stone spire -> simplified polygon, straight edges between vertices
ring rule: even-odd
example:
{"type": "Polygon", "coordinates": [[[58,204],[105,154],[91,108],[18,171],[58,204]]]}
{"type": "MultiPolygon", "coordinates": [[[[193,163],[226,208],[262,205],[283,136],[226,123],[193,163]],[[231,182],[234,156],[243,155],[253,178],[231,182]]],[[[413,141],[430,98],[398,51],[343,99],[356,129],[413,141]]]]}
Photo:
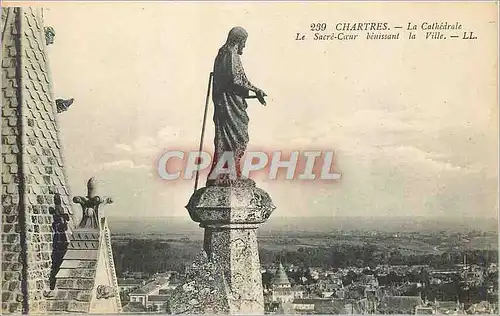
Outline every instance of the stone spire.
{"type": "Polygon", "coordinates": [[[53,244],[52,224],[55,216],[58,229],[66,229],[65,220],[74,220],[63,164],[56,106],[53,96],[42,13],[40,8],[28,8],[11,7],[2,9],[1,31],[2,35],[2,118],[1,130],[2,140],[2,306],[2,312],[23,312],[38,313],[46,311],[46,300],[42,293],[48,289],[52,266],[53,244]],[[52,214],[49,210],[58,208],[52,214]]]}
{"type": "Polygon", "coordinates": [[[281,262],[280,262],[277,270],[271,282],[272,286],[274,287],[287,288],[291,287],[291,284],[289,280],[285,270],[281,262]]]}

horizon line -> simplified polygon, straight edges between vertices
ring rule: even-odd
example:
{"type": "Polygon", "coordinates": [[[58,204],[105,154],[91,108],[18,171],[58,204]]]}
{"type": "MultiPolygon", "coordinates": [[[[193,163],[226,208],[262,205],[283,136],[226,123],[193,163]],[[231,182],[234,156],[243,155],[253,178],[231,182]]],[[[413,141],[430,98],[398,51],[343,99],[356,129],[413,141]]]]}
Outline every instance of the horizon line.
{"type": "MultiPolygon", "coordinates": [[[[487,220],[494,219],[498,219],[499,217],[465,216],[455,217],[457,216],[448,216],[444,215],[436,216],[429,216],[425,215],[411,216],[400,215],[396,216],[381,215],[377,216],[370,216],[368,215],[364,216],[360,215],[352,216],[345,215],[339,216],[295,216],[274,216],[269,219],[276,218],[338,218],[406,218],[410,219],[421,218],[427,218],[431,219],[436,218],[457,219],[482,219],[487,220]]],[[[189,215],[185,216],[179,215],[155,216],[140,216],[140,218],[148,219],[171,218],[183,218],[190,219],[189,215]]],[[[130,216],[110,215],[112,216],[104,216],[110,218],[129,218],[137,220],[138,217],[130,216]]]]}

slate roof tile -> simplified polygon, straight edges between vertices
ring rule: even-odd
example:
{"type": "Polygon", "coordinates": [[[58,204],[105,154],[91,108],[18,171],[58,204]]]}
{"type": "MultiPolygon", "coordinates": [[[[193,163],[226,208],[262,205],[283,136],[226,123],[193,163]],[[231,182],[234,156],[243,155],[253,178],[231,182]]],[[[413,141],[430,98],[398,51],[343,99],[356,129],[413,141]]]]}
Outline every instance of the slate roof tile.
{"type": "Polygon", "coordinates": [[[48,310],[53,311],[67,311],[68,309],[69,301],[65,300],[55,300],[53,301],[49,301],[48,304],[48,310]]]}
{"type": "Polygon", "coordinates": [[[90,305],[90,303],[86,302],[82,302],[70,301],[70,302],[68,305],[67,311],[70,312],[78,312],[83,313],[88,312],[90,305]]]}

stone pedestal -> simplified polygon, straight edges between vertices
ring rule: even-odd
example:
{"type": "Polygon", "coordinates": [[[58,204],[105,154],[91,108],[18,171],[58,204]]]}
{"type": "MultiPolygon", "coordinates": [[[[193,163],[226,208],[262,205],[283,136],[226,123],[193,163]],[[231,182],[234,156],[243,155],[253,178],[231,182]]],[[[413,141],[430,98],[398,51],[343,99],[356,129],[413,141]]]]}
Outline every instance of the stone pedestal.
{"type": "Polygon", "coordinates": [[[199,189],[192,196],[187,206],[188,211],[193,221],[200,223],[200,227],[205,228],[204,241],[204,248],[209,260],[220,266],[228,286],[229,314],[264,314],[263,292],[257,238],[257,228],[268,219],[275,207],[267,193],[253,184],[240,186],[210,186],[199,189]]]}

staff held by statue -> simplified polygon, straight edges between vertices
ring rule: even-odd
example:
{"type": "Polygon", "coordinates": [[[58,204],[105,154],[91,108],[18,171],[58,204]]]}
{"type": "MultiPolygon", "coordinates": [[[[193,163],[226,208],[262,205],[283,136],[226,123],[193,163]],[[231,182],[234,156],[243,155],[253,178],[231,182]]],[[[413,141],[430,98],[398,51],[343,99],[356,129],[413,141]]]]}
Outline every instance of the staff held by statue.
{"type": "MultiPolygon", "coordinates": [[[[241,174],[240,161],[247,148],[248,140],[248,116],[246,112],[247,106],[246,99],[258,99],[262,105],[266,105],[265,97],[266,93],[250,83],[246,76],[240,59],[249,34],[241,27],[235,27],[230,30],[226,43],[220,48],[214,63],[214,69],[209,76],[199,147],[200,155],[203,148],[203,144],[211,89],[214,106],[214,115],[213,119],[215,124],[214,155],[207,185],[220,185],[227,184],[228,180],[213,174],[218,161],[224,152],[232,152],[235,156],[237,180],[242,180],[241,174]],[[250,96],[250,92],[256,93],[250,96]]],[[[198,189],[199,175],[199,164],[196,173],[194,191],[198,189]]]]}

